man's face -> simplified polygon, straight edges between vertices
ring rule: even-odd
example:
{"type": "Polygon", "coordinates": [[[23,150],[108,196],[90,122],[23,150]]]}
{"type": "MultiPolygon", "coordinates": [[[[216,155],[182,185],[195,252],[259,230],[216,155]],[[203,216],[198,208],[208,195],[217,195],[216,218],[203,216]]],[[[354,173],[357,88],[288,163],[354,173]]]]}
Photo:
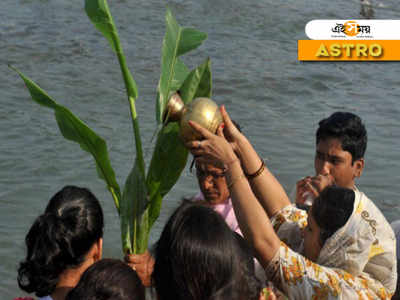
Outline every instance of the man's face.
{"type": "Polygon", "coordinates": [[[207,202],[208,203],[213,205],[222,203],[226,201],[229,197],[229,192],[226,181],[225,175],[223,170],[212,165],[206,164],[201,164],[196,162],[196,173],[200,188],[207,202]]]}
{"type": "Polygon", "coordinates": [[[354,188],[354,181],[356,177],[360,177],[364,166],[364,159],[360,159],[352,163],[352,155],[347,151],[343,151],[341,143],[337,138],[328,138],[320,141],[317,145],[314,165],[316,173],[316,175],[322,174],[323,175],[330,175],[335,179],[335,184],[341,187],[354,188]]]}

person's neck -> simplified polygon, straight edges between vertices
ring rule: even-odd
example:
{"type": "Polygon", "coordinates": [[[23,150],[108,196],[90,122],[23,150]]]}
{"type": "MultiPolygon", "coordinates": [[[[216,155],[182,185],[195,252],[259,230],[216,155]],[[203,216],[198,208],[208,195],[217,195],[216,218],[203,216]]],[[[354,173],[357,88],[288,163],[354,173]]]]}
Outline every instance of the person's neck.
{"type": "Polygon", "coordinates": [[[358,190],[357,189],[356,184],[355,186],[355,182],[354,181],[351,185],[350,184],[348,188],[354,191],[358,190]]]}
{"type": "Polygon", "coordinates": [[[354,179],[353,181],[345,185],[339,185],[339,187],[347,188],[355,191],[356,189],[357,191],[356,185],[354,179]]]}
{"type": "Polygon", "coordinates": [[[59,276],[59,280],[55,289],[51,296],[53,300],[64,300],[69,292],[71,290],[77,285],[83,272],[94,262],[87,260],[86,261],[82,263],[82,265],[76,268],[72,268],[64,270],[59,276]]]}

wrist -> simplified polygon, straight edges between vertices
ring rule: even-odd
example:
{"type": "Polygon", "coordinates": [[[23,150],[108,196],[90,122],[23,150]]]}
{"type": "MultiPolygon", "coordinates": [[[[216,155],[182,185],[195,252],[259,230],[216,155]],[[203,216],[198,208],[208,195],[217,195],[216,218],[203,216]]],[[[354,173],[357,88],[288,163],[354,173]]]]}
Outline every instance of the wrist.
{"type": "Polygon", "coordinates": [[[240,161],[238,157],[233,150],[231,151],[229,151],[225,156],[223,162],[224,165],[229,168],[229,166],[233,164],[237,161],[240,162],[240,161]]]}
{"type": "Polygon", "coordinates": [[[266,166],[265,165],[264,160],[260,158],[261,159],[261,163],[260,166],[255,172],[251,173],[246,173],[246,172],[244,173],[247,179],[250,180],[254,179],[261,175],[265,169],[266,166]]]}
{"type": "Polygon", "coordinates": [[[250,143],[246,137],[242,134],[240,134],[235,143],[236,144],[235,151],[236,155],[241,159],[246,151],[251,144],[250,143]]]}

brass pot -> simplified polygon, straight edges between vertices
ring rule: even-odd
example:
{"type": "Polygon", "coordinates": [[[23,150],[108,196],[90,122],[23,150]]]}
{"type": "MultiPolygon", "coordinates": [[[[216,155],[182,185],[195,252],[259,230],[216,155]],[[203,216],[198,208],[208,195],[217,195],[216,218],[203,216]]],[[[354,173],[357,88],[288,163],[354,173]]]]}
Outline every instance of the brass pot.
{"type": "Polygon", "coordinates": [[[215,134],[222,121],[222,116],[217,104],[212,100],[208,98],[197,98],[187,105],[184,104],[179,95],[176,93],[171,96],[164,114],[164,122],[166,118],[168,118],[167,122],[179,122],[181,136],[184,141],[185,142],[204,139],[200,134],[196,133],[188,123],[188,121],[193,121],[215,134]]]}

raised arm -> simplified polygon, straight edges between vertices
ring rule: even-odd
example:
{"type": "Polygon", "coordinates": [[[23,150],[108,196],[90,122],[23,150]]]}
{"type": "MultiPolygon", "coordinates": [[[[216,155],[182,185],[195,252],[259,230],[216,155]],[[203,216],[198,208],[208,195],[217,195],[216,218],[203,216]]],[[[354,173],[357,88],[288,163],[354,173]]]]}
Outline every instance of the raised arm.
{"type": "Polygon", "coordinates": [[[262,159],[258,155],[250,143],[243,134],[238,142],[237,153],[241,163],[243,170],[256,197],[267,213],[269,217],[271,217],[284,207],[290,204],[290,201],[282,186],[272,173],[269,170],[262,159]]]}
{"type": "Polygon", "coordinates": [[[286,193],[281,185],[271,172],[267,168],[262,160],[258,155],[249,141],[241,132],[239,132],[231,120],[223,105],[221,108],[221,113],[223,117],[225,127],[223,132],[226,138],[230,143],[235,152],[239,158],[244,172],[246,174],[251,187],[256,197],[264,208],[268,215],[270,217],[280,210],[291,203],[286,193]]]}
{"type": "MultiPolygon", "coordinates": [[[[192,123],[193,128],[203,135],[204,140],[191,142],[187,144],[193,154],[197,156],[199,160],[210,162],[218,163],[226,166],[226,175],[236,216],[241,230],[245,238],[249,241],[256,251],[256,255],[263,267],[267,266],[278,250],[280,246],[280,241],[273,228],[266,212],[261,205],[254,194],[245,176],[239,159],[232,147],[225,138],[221,127],[218,131],[218,136],[211,133],[197,124],[192,123]]],[[[273,176],[268,173],[259,175],[263,177],[273,176]]]]}
{"type": "Polygon", "coordinates": [[[252,191],[248,181],[246,179],[238,159],[230,165],[226,175],[235,214],[238,220],[239,226],[245,237],[255,249],[257,258],[263,267],[266,268],[280,247],[280,240],[274,230],[267,214],[257,199],[252,191]]]}

